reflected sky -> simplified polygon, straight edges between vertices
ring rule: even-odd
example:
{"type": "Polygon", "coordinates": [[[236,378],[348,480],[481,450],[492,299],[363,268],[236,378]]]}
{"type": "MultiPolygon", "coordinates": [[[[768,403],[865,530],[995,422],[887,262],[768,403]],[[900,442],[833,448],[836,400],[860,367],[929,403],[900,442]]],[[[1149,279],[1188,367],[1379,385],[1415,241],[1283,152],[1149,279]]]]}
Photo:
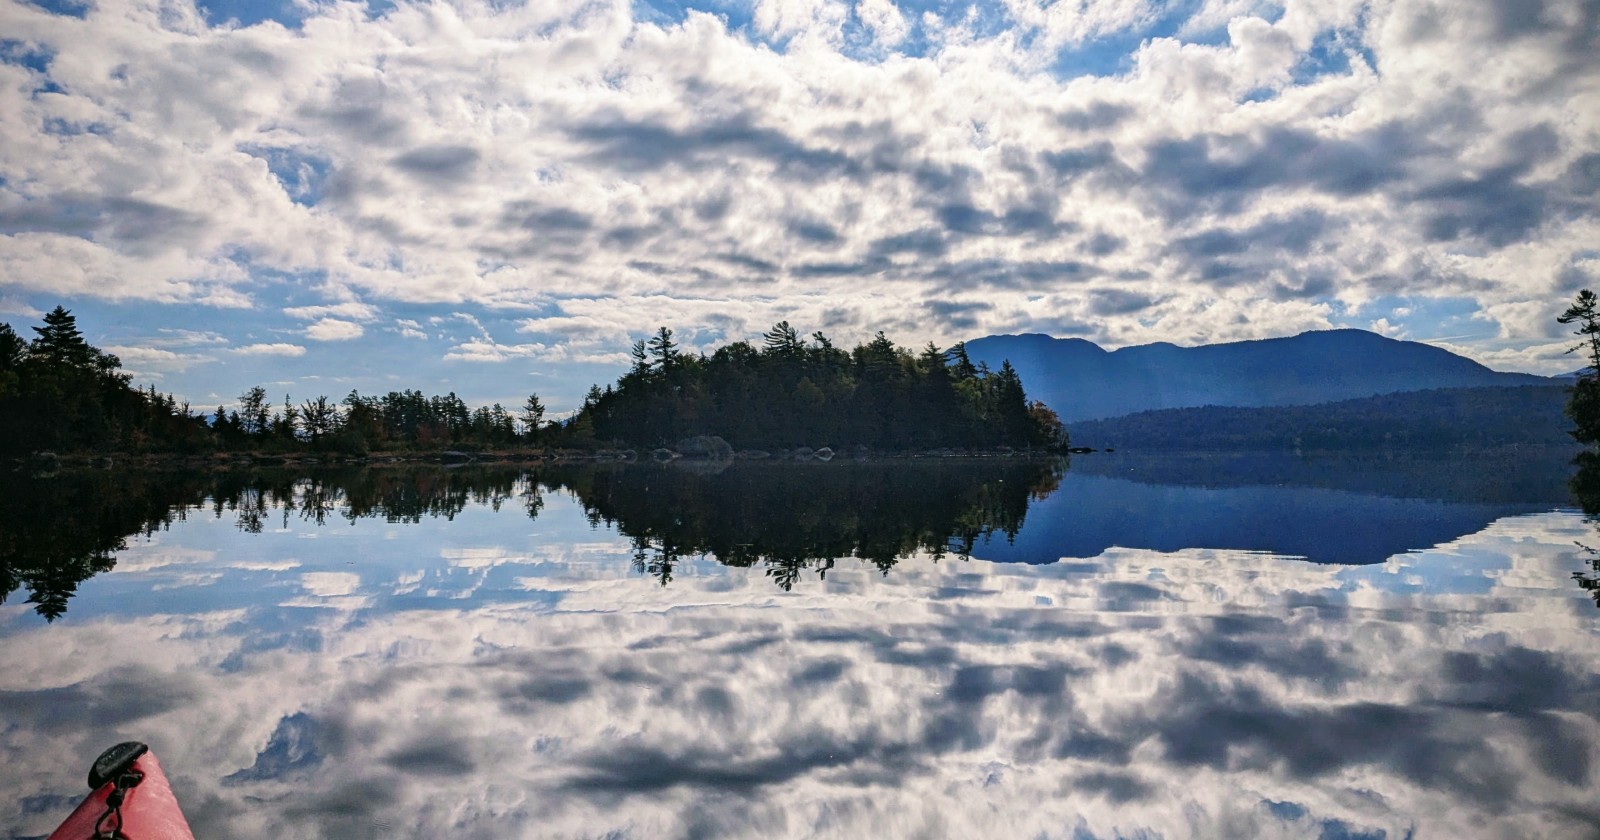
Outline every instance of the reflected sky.
{"type": "MultiPolygon", "coordinates": [[[[1490,513],[1469,529],[1365,565],[1317,563],[1234,545],[1113,543],[1051,564],[916,554],[888,568],[845,557],[781,590],[761,565],[727,566],[712,557],[684,556],[667,587],[636,567],[637,540],[600,520],[572,489],[537,489],[524,479],[429,516],[348,518],[273,509],[248,534],[235,514],[196,509],[117,551],[115,569],[81,582],[66,614],[50,625],[19,598],[0,606],[0,783],[0,837],[44,836],[72,807],[88,760],[113,741],[143,738],[159,751],[199,837],[421,837],[1592,837],[1600,832],[1600,611],[1571,577],[1595,531],[1577,512],[1490,513]]],[[[1010,551],[1073,512],[1048,506],[1081,492],[1105,499],[1117,488],[1071,477],[1028,511],[1010,551]]]]}

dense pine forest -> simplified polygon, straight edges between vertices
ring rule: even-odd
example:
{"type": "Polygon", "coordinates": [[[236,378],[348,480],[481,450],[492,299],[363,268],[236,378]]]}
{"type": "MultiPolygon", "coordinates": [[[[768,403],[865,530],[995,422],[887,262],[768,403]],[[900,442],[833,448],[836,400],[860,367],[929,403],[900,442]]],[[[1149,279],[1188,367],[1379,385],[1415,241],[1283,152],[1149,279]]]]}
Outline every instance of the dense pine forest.
{"type": "Polygon", "coordinates": [[[1068,442],[1065,430],[1050,408],[1027,399],[1023,384],[1008,361],[997,372],[972,364],[961,344],[946,352],[931,344],[915,355],[878,333],[874,339],[849,351],[838,349],[819,332],[804,340],[786,320],[764,334],[761,348],[747,342],[730,343],[708,356],[681,353],[668,328],[632,347],[633,366],[614,387],[592,389],[580,411],[566,427],[570,437],[645,446],[666,446],[691,435],[717,435],[736,448],[775,449],[800,446],[861,446],[883,450],[920,450],[942,448],[1060,448],[1068,442]]]}
{"type": "Polygon", "coordinates": [[[804,342],[786,321],[773,327],[759,349],[746,341],[730,344],[709,355],[683,353],[664,326],[652,340],[635,343],[633,367],[613,386],[592,388],[580,411],[562,421],[548,420],[541,398],[532,394],[514,412],[498,404],[471,408],[454,393],[434,397],[415,390],[393,391],[380,396],[352,392],[337,402],[323,395],[296,403],[288,394],[279,403],[261,387],[247,388],[232,405],[205,412],[154,390],[134,387],[117,358],[88,344],[68,310],[58,307],[44,317],[31,342],[0,323],[0,457],[16,458],[40,452],[202,454],[215,451],[313,452],[357,456],[373,451],[551,447],[579,449],[674,446],[685,438],[717,436],[736,448],[865,446],[882,452],[928,449],[1059,448],[1066,445],[1066,432],[1049,408],[1028,401],[1020,378],[1008,363],[995,372],[972,364],[960,345],[947,352],[930,345],[915,356],[881,335],[849,352],[835,348],[818,332],[804,342]]]}
{"type": "Polygon", "coordinates": [[[171,396],[130,386],[130,377],[120,371],[120,359],[87,344],[68,310],[58,307],[45,316],[31,343],[0,322],[0,454],[15,456],[44,450],[60,452],[97,451],[201,451],[214,445],[209,424],[171,396]]]}

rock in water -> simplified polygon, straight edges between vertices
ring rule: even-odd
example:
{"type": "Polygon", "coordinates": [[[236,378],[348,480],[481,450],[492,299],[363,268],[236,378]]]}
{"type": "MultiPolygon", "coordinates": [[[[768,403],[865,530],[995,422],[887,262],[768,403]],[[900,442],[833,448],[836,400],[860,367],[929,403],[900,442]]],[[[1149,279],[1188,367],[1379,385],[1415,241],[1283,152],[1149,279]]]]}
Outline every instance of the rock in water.
{"type": "Polygon", "coordinates": [[[721,460],[731,459],[734,455],[734,451],[731,445],[725,440],[718,436],[699,435],[680,440],[676,446],[676,451],[685,458],[721,460]]]}

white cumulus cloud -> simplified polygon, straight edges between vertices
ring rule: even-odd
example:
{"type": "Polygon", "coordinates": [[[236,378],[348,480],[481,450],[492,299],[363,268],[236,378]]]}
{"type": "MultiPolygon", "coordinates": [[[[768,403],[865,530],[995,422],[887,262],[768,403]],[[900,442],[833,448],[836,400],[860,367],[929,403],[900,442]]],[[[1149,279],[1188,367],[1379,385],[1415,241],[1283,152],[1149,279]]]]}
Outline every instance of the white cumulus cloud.
{"type": "Polygon", "coordinates": [[[236,348],[233,352],[240,355],[253,356],[273,356],[296,357],[303,356],[307,350],[302,346],[286,343],[255,343],[236,348]]]}
{"type": "Polygon", "coordinates": [[[307,338],[319,341],[346,341],[359,338],[366,332],[361,325],[350,321],[346,321],[333,318],[323,318],[305,327],[304,333],[307,338]]]}

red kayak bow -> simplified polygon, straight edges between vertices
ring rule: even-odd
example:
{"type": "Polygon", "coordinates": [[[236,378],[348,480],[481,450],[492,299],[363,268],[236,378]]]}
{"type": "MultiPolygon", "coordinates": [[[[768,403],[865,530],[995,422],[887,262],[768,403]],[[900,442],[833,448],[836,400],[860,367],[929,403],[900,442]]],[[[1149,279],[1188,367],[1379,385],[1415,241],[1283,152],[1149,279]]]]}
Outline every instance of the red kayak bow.
{"type": "Polygon", "coordinates": [[[126,742],[107,749],[95,762],[87,778],[92,791],[47,840],[95,840],[100,837],[120,840],[195,840],[156,757],[144,743],[126,742]]]}

